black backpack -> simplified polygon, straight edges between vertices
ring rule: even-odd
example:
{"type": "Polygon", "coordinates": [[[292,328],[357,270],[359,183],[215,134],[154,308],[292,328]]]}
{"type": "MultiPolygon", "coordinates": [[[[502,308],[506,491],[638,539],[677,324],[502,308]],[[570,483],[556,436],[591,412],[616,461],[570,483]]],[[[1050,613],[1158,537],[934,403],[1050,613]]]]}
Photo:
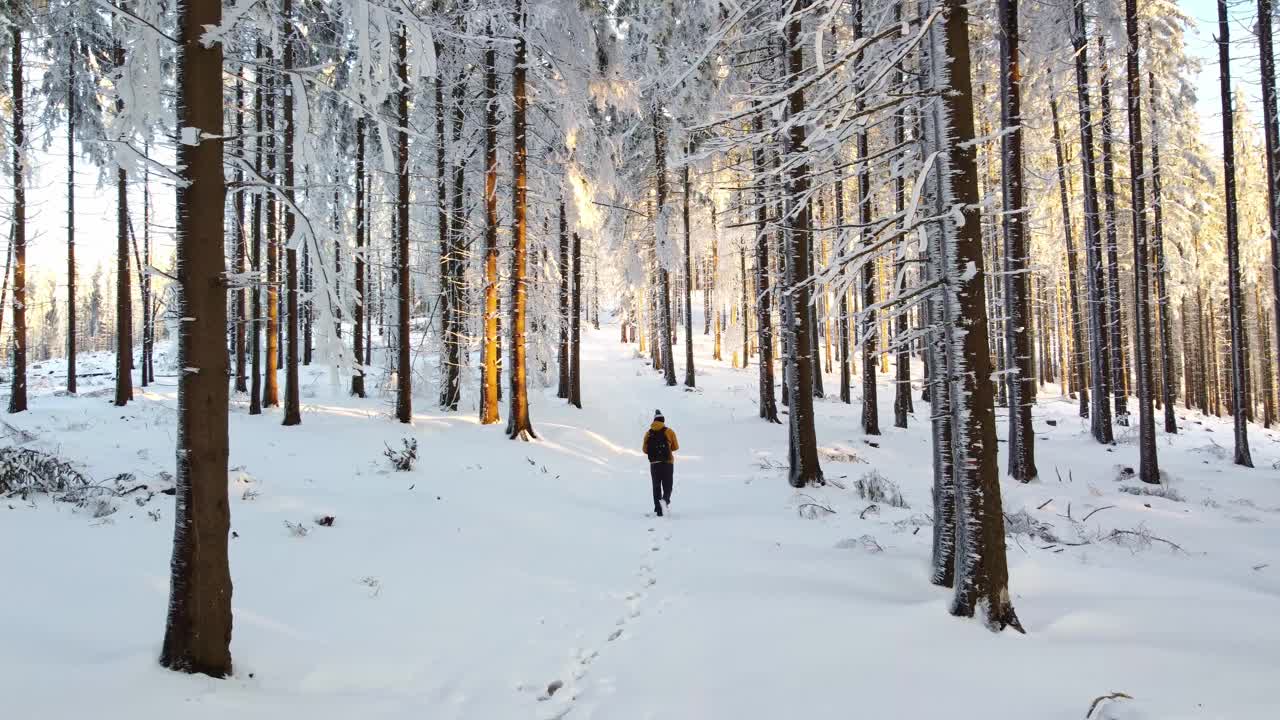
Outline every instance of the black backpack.
{"type": "Polygon", "coordinates": [[[671,450],[668,435],[665,429],[656,431],[649,430],[646,445],[648,458],[651,463],[669,462],[671,459],[671,450]]]}

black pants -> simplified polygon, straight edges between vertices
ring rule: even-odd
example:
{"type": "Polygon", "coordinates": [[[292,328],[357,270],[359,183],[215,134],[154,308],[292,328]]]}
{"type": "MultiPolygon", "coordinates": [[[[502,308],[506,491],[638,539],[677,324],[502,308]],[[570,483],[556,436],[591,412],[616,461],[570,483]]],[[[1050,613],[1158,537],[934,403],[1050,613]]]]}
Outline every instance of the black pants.
{"type": "Polygon", "coordinates": [[[654,506],[656,514],[662,514],[663,510],[660,501],[665,501],[669,502],[673,486],[673,475],[674,465],[668,462],[650,463],[654,506]]]}

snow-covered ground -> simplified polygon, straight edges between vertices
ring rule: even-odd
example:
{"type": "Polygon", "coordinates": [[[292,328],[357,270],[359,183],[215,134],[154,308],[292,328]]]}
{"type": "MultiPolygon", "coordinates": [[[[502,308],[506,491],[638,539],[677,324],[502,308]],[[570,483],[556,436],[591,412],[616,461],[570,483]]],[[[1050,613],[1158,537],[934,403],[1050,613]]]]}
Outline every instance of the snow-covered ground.
{"type": "MultiPolygon", "coordinates": [[[[241,397],[233,411],[231,465],[235,677],[221,681],[168,673],[155,664],[163,627],[172,526],[172,497],[134,493],[107,516],[46,499],[4,498],[0,516],[0,718],[306,718],[546,719],[913,718],[1079,720],[1099,695],[1124,692],[1134,701],[1102,704],[1094,718],[1280,718],[1275,679],[1280,668],[1280,435],[1251,426],[1254,471],[1231,466],[1229,422],[1179,410],[1182,435],[1158,438],[1172,498],[1127,494],[1141,483],[1118,477],[1138,461],[1134,433],[1124,429],[1114,449],[1092,444],[1073,404],[1048,387],[1036,412],[1038,483],[1004,485],[1005,509],[1020,525],[1043,524],[1038,535],[1009,535],[1013,603],[1029,634],[991,634],[978,622],[948,616],[949,591],[929,585],[931,475],[926,406],[918,402],[908,430],[892,428],[892,389],[881,386],[883,436],[867,440],[858,429],[859,404],[817,403],[825,474],[841,485],[795,492],[785,482],[786,432],[757,420],[755,373],[710,361],[708,338],[697,334],[698,389],[668,388],[611,326],[584,333],[584,410],[567,407],[550,392],[535,392],[531,416],[541,441],[521,444],[477,423],[473,412],[439,413],[424,389],[412,428],[392,421],[386,397],[357,401],[331,387],[327,368],[305,369],[303,425],[283,429],[278,409],[251,418],[241,397]],[[663,410],[681,442],[671,518],[651,518],[647,467],[638,445],[655,408],[663,410]],[[873,470],[901,488],[907,509],[860,499],[854,485],[873,470]],[[420,460],[412,472],[394,472],[382,452],[409,437],[418,439],[420,460]]],[[[53,395],[57,382],[36,385],[31,412],[6,417],[0,446],[18,443],[63,455],[98,480],[129,472],[155,489],[174,468],[174,379],[163,377],[125,409],[110,407],[104,377],[87,379],[81,398],[53,395]]]]}

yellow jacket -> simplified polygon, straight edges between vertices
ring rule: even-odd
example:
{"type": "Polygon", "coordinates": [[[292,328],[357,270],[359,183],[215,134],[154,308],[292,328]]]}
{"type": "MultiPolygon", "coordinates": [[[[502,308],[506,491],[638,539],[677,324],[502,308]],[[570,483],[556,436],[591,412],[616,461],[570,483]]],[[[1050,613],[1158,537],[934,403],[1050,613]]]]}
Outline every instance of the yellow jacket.
{"type": "MultiPolygon", "coordinates": [[[[674,454],[679,448],[677,437],[673,430],[665,426],[663,422],[656,421],[651,424],[650,428],[650,432],[665,431],[672,455],[671,460],[666,462],[674,463],[674,454]]],[[[647,448],[649,435],[646,431],[642,444],[642,450],[647,456],[647,448]]]]}

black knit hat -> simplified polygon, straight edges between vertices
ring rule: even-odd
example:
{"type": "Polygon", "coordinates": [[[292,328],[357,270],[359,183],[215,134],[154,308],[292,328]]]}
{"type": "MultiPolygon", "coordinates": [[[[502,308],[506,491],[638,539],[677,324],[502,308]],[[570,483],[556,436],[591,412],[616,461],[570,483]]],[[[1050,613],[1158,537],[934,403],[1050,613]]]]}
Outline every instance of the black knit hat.
{"type": "Polygon", "coordinates": [[[661,410],[655,410],[654,421],[661,422],[665,422],[665,419],[661,410]]]}

